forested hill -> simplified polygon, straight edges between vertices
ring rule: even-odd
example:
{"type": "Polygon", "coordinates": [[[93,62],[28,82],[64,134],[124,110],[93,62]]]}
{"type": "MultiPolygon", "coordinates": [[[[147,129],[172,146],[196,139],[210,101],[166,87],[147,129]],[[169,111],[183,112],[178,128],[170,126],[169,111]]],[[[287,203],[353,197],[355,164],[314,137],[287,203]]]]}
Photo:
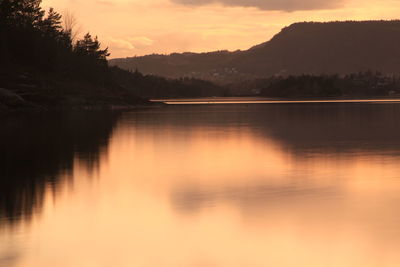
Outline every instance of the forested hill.
{"type": "Polygon", "coordinates": [[[73,25],[62,20],[62,16],[53,9],[46,11],[42,9],[40,0],[1,0],[0,5],[0,49],[1,53],[0,76],[0,111],[4,111],[36,108],[42,110],[54,108],[76,108],[122,106],[128,106],[146,104],[147,101],[136,96],[130,89],[119,86],[112,77],[106,58],[109,54],[107,49],[102,49],[98,39],[88,33],[82,39],[74,40],[73,25]]]}
{"type": "Polygon", "coordinates": [[[109,54],[108,49],[102,49],[99,40],[94,36],[88,33],[80,39],[74,41],[74,21],[64,20],[62,16],[53,9],[46,11],[41,8],[41,0],[0,0],[0,112],[34,108],[44,110],[66,108],[91,108],[128,107],[151,104],[144,98],[151,98],[188,96],[192,97],[201,96],[205,94],[219,95],[223,94],[222,89],[210,83],[193,79],[179,80],[173,80],[152,76],[145,76],[137,72],[133,73],[113,67],[109,67],[106,59],[109,54]]]}
{"type": "Polygon", "coordinates": [[[110,60],[111,64],[128,69],[138,69],[143,72],[171,77],[188,76],[216,80],[247,79],[257,77],[266,77],[274,75],[325,74],[347,74],[370,70],[379,71],[385,74],[399,74],[400,68],[400,21],[365,21],[357,22],[353,21],[320,23],[312,22],[297,23],[283,29],[269,41],[245,51],[228,52],[226,51],[197,54],[193,53],[173,54],[168,56],[156,55],[110,60]]]}

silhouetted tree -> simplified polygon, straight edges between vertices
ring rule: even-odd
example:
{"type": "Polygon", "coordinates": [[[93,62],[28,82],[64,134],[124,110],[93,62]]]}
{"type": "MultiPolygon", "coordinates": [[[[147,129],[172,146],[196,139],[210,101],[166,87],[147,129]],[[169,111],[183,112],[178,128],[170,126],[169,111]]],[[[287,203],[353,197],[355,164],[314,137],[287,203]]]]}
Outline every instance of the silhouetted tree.
{"type": "Polygon", "coordinates": [[[77,54],[91,57],[98,60],[106,60],[106,58],[110,55],[108,52],[108,48],[104,49],[105,50],[100,49],[101,45],[99,41],[97,35],[94,39],[90,34],[91,33],[87,33],[82,40],[78,40],[75,46],[74,50],[77,54]]]}
{"type": "Polygon", "coordinates": [[[40,24],[40,29],[44,35],[49,36],[57,40],[59,36],[63,34],[61,23],[61,18],[63,17],[52,8],[50,8],[48,12],[47,17],[42,20],[40,24]]]}
{"type": "Polygon", "coordinates": [[[42,0],[3,0],[0,3],[0,23],[9,27],[20,28],[29,28],[36,27],[41,21],[45,13],[40,6],[42,0]]]}

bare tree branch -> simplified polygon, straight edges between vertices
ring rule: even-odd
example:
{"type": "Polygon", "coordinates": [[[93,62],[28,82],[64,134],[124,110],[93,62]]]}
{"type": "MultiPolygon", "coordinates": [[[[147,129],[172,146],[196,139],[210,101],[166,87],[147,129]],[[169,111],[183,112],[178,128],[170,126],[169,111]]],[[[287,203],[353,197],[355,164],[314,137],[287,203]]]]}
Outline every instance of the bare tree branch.
{"type": "Polygon", "coordinates": [[[74,13],[73,13],[68,10],[65,10],[62,17],[63,19],[63,28],[65,32],[69,33],[72,41],[74,42],[77,38],[77,37],[81,32],[81,26],[79,26],[78,22],[74,13]]]}

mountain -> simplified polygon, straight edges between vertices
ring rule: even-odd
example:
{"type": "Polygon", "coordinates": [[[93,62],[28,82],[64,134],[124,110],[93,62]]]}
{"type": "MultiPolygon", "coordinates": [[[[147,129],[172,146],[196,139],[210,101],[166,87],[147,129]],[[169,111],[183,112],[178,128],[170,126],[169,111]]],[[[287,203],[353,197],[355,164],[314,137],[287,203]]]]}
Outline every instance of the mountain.
{"type": "Polygon", "coordinates": [[[362,21],[328,22],[324,23],[312,22],[295,23],[283,29],[269,41],[253,47],[248,50],[231,52],[227,51],[219,51],[207,53],[188,53],[165,55],[154,55],[110,60],[109,64],[132,70],[137,69],[144,73],[176,78],[185,76],[217,81],[227,81],[267,77],[275,75],[326,74],[347,74],[370,70],[379,71],[385,74],[400,74],[400,20],[392,21],[362,21]]]}

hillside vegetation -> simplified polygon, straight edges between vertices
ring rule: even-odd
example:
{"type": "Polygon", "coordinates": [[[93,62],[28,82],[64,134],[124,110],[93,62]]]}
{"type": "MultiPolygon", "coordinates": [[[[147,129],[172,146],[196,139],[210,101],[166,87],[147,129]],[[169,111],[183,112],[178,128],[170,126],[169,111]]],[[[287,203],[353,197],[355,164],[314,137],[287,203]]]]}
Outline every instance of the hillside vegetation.
{"type": "Polygon", "coordinates": [[[311,22],[297,23],[283,29],[269,41],[258,45],[248,50],[231,52],[225,51],[206,53],[189,53],[165,55],[151,55],[140,57],[110,60],[111,64],[126,69],[137,69],[144,73],[176,78],[186,76],[221,82],[227,82],[257,78],[264,78],[276,75],[282,76],[307,74],[311,75],[330,74],[347,74],[370,70],[382,72],[384,74],[400,74],[400,21],[395,21],[364,21],[358,22],[354,21],[321,23],[311,22]]]}
{"type": "Polygon", "coordinates": [[[147,104],[147,101],[134,95],[131,89],[120,87],[112,78],[106,58],[109,54],[107,49],[101,49],[101,45],[97,38],[88,33],[83,38],[76,41],[73,40],[73,27],[63,26],[62,16],[51,8],[47,11],[42,9],[40,0],[1,0],[0,5],[0,51],[2,51],[2,61],[0,65],[0,110],[38,109],[43,110],[57,108],[69,108],[108,107],[118,105],[126,106],[147,104]]]}
{"type": "Polygon", "coordinates": [[[0,0],[0,50],[1,54],[0,71],[0,112],[19,110],[32,110],[105,108],[124,107],[128,108],[140,105],[147,105],[151,103],[146,98],[183,97],[192,97],[214,95],[223,95],[223,89],[209,82],[192,79],[171,80],[154,76],[146,76],[136,72],[131,72],[114,67],[110,68],[106,59],[110,55],[107,48],[103,49],[97,37],[88,33],[78,40],[74,40],[73,23],[66,21],[58,12],[51,8],[47,12],[41,8],[41,0],[0,0]]]}

